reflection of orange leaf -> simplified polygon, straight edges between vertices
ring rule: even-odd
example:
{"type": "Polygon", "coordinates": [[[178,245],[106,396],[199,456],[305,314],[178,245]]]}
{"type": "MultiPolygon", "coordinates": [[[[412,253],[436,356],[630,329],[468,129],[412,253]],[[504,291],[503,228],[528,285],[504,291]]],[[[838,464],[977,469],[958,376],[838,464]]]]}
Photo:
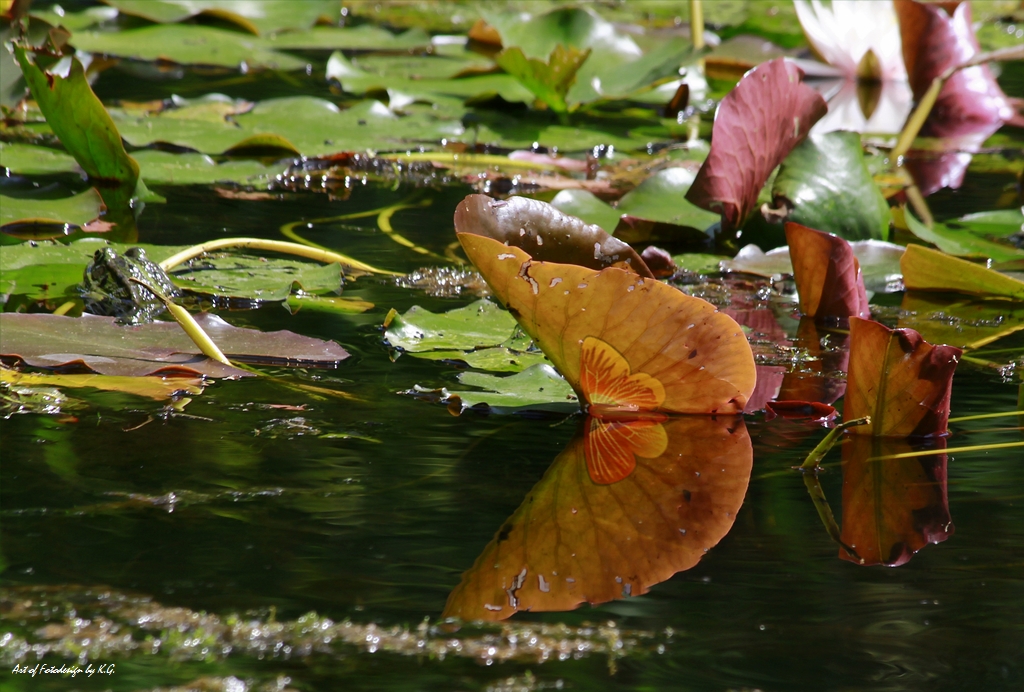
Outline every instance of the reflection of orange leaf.
{"type": "Polygon", "coordinates": [[[660,456],[665,450],[668,440],[663,426],[658,422],[650,420],[603,420],[599,418],[591,418],[585,428],[584,452],[590,477],[596,484],[611,484],[626,478],[636,467],[636,457],[653,458],[660,456]]]}
{"type": "Polygon", "coordinates": [[[849,420],[866,416],[871,416],[871,425],[852,428],[851,434],[902,437],[917,435],[934,435],[945,433],[949,410],[952,377],[962,351],[958,348],[943,345],[933,346],[912,329],[890,329],[874,321],[850,318],[851,354],[843,417],[849,420]]]}
{"type": "Polygon", "coordinates": [[[633,472],[617,483],[603,484],[592,482],[588,448],[593,437],[593,419],[583,421],[583,432],[562,452],[512,516],[506,520],[449,597],[443,615],[470,620],[502,620],[519,611],[567,611],[587,602],[594,604],[646,593],[651,586],[695,565],[732,528],[749,483],[752,464],[752,444],[741,417],[723,417],[681,417],[656,421],[624,421],[602,440],[602,445],[626,439],[635,452],[633,472]],[[662,452],[654,458],[643,457],[662,445],[662,452]]]}
{"type": "Polygon", "coordinates": [[[581,349],[580,386],[588,403],[599,407],[632,411],[654,411],[664,402],[665,392],[660,382],[646,373],[632,374],[628,363],[617,350],[604,341],[595,337],[587,336],[581,349]]]}
{"type": "Polygon", "coordinates": [[[886,456],[912,450],[910,443],[904,440],[853,436],[843,447],[842,542],[856,551],[855,557],[841,547],[839,557],[859,564],[896,566],[907,562],[912,555],[928,544],[944,541],[953,533],[947,498],[945,440],[939,439],[932,442],[936,447],[937,455],[917,458],[869,460],[873,457],[886,456]]]}

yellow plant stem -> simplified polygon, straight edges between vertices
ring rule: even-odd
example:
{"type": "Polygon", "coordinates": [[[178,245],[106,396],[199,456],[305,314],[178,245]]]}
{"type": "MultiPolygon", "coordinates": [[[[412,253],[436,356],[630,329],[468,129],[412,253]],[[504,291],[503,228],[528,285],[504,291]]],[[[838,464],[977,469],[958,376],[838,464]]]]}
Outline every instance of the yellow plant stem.
{"type": "Polygon", "coordinates": [[[159,299],[165,306],[168,311],[204,355],[225,365],[232,365],[224,354],[186,309],[176,304],[156,289],[146,283],[132,277],[130,280],[143,286],[159,299]]]}
{"type": "Polygon", "coordinates": [[[1024,440],[1019,442],[999,443],[951,448],[915,451],[867,458],[867,461],[874,461],[898,459],[911,458],[941,454],[948,454],[966,452],[984,451],[1011,448],[1024,447],[1024,440]]]}
{"type": "Polygon", "coordinates": [[[946,81],[956,72],[962,69],[983,64],[991,61],[1024,59],[1024,44],[978,54],[969,60],[949,68],[935,78],[906,122],[899,136],[896,144],[890,153],[890,160],[898,164],[900,158],[908,152],[928,117],[946,81]]]}
{"type": "Polygon", "coordinates": [[[443,261],[447,259],[427,249],[417,245],[394,230],[391,224],[391,217],[397,212],[404,209],[414,208],[420,206],[427,206],[432,202],[428,198],[417,204],[401,204],[395,205],[384,210],[378,215],[377,222],[379,229],[397,243],[414,251],[419,254],[432,257],[443,261]]]}
{"type": "Polygon", "coordinates": [[[1020,411],[1004,412],[986,414],[982,414],[952,418],[947,419],[949,423],[986,419],[1024,415],[1024,410],[1020,411]]]}
{"type": "Polygon", "coordinates": [[[376,209],[368,210],[335,216],[288,223],[281,226],[280,231],[283,235],[290,238],[300,244],[324,250],[329,250],[325,246],[319,245],[300,236],[294,230],[300,226],[311,226],[317,224],[322,224],[368,217],[376,216],[389,207],[381,207],[376,209]]]}
{"type": "Polygon", "coordinates": [[[699,51],[705,47],[703,9],[701,0],[690,0],[689,4],[690,14],[690,25],[692,44],[695,51],[699,51]]]}
{"type": "Polygon", "coordinates": [[[66,315],[75,305],[75,301],[67,301],[54,310],[52,314],[60,316],[66,315]]]}
{"type": "Polygon", "coordinates": [[[211,241],[194,246],[172,256],[159,263],[160,267],[166,271],[208,252],[230,248],[240,248],[278,252],[304,257],[325,263],[336,263],[372,273],[400,276],[400,273],[378,268],[333,251],[282,241],[244,237],[242,238],[228,238],[211,241]]]}

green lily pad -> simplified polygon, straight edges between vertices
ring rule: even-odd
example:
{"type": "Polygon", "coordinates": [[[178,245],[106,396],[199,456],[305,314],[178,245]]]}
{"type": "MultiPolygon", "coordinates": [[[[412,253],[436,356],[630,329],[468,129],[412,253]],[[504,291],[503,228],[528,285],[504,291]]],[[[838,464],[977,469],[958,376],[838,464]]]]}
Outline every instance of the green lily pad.
{"type": "Polygon", "coordinates": [[[320,26],[300,31],[291,31],[272,35],[266,38],[264,44],[268,48],[283,50],[383,50],[406,51],[430,46],[431,40],[429,35],[421,29],[411,29],[396,35],[380,27],[369,24],[353,27],[320,26]]]}
{"type": "MultiPolygon", "coordinates": [[[[11,197],[0,195],[0,225],[7,226],[12,223],[33,220],[58,224],[70,224],[76,226],[82,226],[99,217],[103,207],[102,199],[94,187],[73,197],[53,200],[11,197]]],[[[6,252],[6,247],[1,251],[6,252]]]]}
{"type": "Polygon", "coordinates": [[[784,201],[792,210],[787,219],[815,229],[836,234],[848,240],[881,239],[887,235],[890,215],[888,205],[875,183],[865,164],[858,133],[836,131],[821,135],[811,135],[793,149],[782,163],[774,182],[772,193],[777,207],[784,201]]]}
{"type": "Polygon", "coordinates": [[[408,150],[409,144],[421,142],[438,144],[443,137],[453,138],[463,132],[461,122],[427,117],[401,117],[376,100],[365,100],[345,110],[324,99],[302,96],[267,100],[256,104],[249,112],[233,116],[231,122],[225,119],[210,120],[208,110],[189,107],[153,114],[142,114],[115,109],[111,112],[125,140],[135,146],[145,146],[157,142],[164,142],[210,154],[219,154],[233,149],[244,143],[285,142],[303,155],[313,156],[344,151],[387,150],[391,149],[408,150]]]}
{"type": "Polygon", "coordinates": [[[538,364],[514,375],[500,376],[474,372],[461,373],[458,377],[460,383],[469,387],[475,387],[482,391],[464,390],[450,390],[449,404],[457,396],[464,409],[485,407],[497,413],[519,410],[536,410],[568,413],[579,409],[578,398],[570,386],[550,364],[538,364]]]}
{"type": "Polygon", "coordinates": [[[70,42],[77,50],[148,61],[163,60],[186,65],[204,65],[237,68],[244,64],[248,68],[265,68],[283,70],[303,70],[309,61],[268,48],[263,40],[254,36],[209,26],[196,25],[160,24],[118,32],[87,31],[74,34],[70,42]]]}
{"type": "Polygon", "coordinates": [[[589,224],[597,225],[610,234],[614,232],[621,216],[620,212],[587,190],[562,190],[551,200],[550,204],[563,212],[577,217],[589,224]]]}
{"type": "Polygon", "coordinates": [[[416,357],[434,360],[457,362],[462,362],[474,369],[492,372],[520,372],[532,366],[550,362],[542,352],[538,351],[533,352],[524,350],[518,350],[507,347],[495,347],[469,351],[430,351],[410,354],[416,357]]]}
{"type": "Polygon", "coordinates": [[[560,192],[550,203],[565,213],[572,214],[590,223],[595,223],[610,233],[615,230],[622,215],[626,214],[651,221],[691,227],[702,231],[719,220],[719,215],[700,209],[684,198],[696,175],[683,168],[674,167],[664,169],[651,176],[620,199],[617,207],[613,207],[589,192],[580,190],[568,190],[560,192]]]}
{"type": "Polygon", "coordinates": [[[342,283],[342,271],[339,264],[322,265],[293,259],[265,258],[241,255],[216,253],[194,260],[184,268],[172,270],[169,274],[178,286],[199,293],[258,301],[281,301],[287,299],[296,285],[308,293],[314,293],[340,290],[342,283]]]}
{"type": "Polygon", "coordinates": [[[283,166],[267,166],[256,160],[234,160],[217,163],[207,155],[196,153],[177,154],[155,150],[136,151],[134,157],[140,166],[142,178],[149,184],[172,185],[193,185],[231,182],[248,185],[263,183],[282,171],[283,166]]]}
{"type": "Polygon", "coordinates": [[[107,4],[116,8],[121,12],[159,23],[179,22],[201,14],[232,22],[248,31],[263,33],[291,29],[306,29],[321,19],[333,23],[339,19],[341,7],[336,0],[260,0],[256,2],[241,2],[230,0],[103,0],[107,4]]]}
{"type": "Polygon", "coordinates": [[[52,7],[44,9],[32,8],[29,14],[34,18],[42,19],[52,26],[62,26],[73,33],[76,33],[106,21],[114,20],[117,16],[117,9],[110,7],[91,7],[79,12],[64,11],[60,14],[52,7]]]}
{"type": "Polygon", "coordinates": [[[970,256],[980,256],[1000,262],[1024,258],[1024,251],[1008,243],[1004,244],[990,240],[982,235],[987,230],[995,231],[994,235],[1004,233],[1008,235],[1021,230],[1024,216],[1014,210],[1006,212],[990,212],[986,214],[1002,214],[996,217],[984,216],[979,220],[963,218],[959,220],[959,228],[936,222],[929,228],[915,218],[909,211],[905,209],[904,218],[908,229],[917,237],[936,246],[947,254],[970,256]]]}
{"type": "Polygon", "coordinates": [[[436,350],[448,351],[465,351],[501,345],[508,341],[518,329],[518,325],[510,313],[489,300],[481,299],[469,305],[439,314],[414,306],[401,315],[394,315],[386,326],[385,337],[392,346],[411,353],[419,353],[436,350]]]}
{"type": "Polygon", "coordinates": [[[730,259],[729,257],[702,253],[687,253],[673,256],[672,259],[679,268],[688,271],[703,274],[719,272],[722,261],[726,261],[730,259]]]}
{"type": "Polygon", "coordinates": [[[80,171],[74,158],[65,152],[47,147],[21,143],[8,143],[0,142],[0,165],[15,173],[22,175],[45,175],[63,173],[72,173],[80,171]]]}
{"type": "MultiPolygon", "coordinates": [[[[496,95],[510,102],[532,102],[534,95],[511,75],[498,73],[466,76],[457,78],[406,76],[381,69],[377,72],[366,71],[336,51],[328,60],[326,74],[327,79],[336,79],[346,92],[358,95],[386,91],[392,100],[401,99],[408,101],[414,99],[433,101],[445,96],[464,99],[486,95],[496,95]]],[[[405,62],[404,59],[393,58],[388,62],[405,62]]],[[[439,68],[449,68],[441,58],[439,68]]]]}
{"type": "Polygon", "coordinates": [[[1024,282],[986,267],[919,245],[907,246],[901,261],[905,287],[910,290],[953,292],[1008,298],[1024,302],[1024,282]]]}
{"type": "Polygon", "coordinates": [[[911,328],[919,332],[926,341],[937,344],[946,344],[962,348],[976,348],[993,342],[1007,335],[1024,329],[1024,304],[1002,300],[958,299],[931,293],[908,291],[903,298],[898,326],[911,328]]]}
{"type": "Polygon", "coordinates": [[[947,227],[955,229],[966,229],[974,233],[995,237],[1005,237],[1017,233],[1024,232],[1024,207],[1021,208],[979,212],[966,215],[955,220],[946,222],[947,227]]]}

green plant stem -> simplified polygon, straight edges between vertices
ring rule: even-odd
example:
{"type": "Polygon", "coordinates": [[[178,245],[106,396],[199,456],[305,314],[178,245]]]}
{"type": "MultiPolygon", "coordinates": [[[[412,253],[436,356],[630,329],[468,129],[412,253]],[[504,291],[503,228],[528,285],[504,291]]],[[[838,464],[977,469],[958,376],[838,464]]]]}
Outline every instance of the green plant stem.
{"type": "Polygon", "coordinates": [[[705,47],[703,9],[701,0],[690,0],[689,4],[690,14],[690,25],[692,44],[695,51],[699,51],[705,47]]]}
{"type": "MultiPolygon", "coordinates": [[[[976,420],[1024,415],[1024,410],[1017,410],[1019,411],[992,413],[990,414],[981,414],[977,415],[952,418],[948,418],[948,423],[960,422],[976,420]]],[[[1022,387],[1022,391],[1024,391],[1024,387],[1022,387]]]]}
{"type": "Polygon", "coordinates": [[[869,424],[871,424],[871,419],[869,415],[861,418],[855,419],[841,423],[831,430],[823,439],[808,455],[802,464],[799,468],[803,471],[816,471],[819,467],[820,461],[824,458],[834,445],[836,441],[846,428],[869,424]]]}
{"type": "Polygon", "coordinates": [[[803,478],[806,487],[819,516],[830,538],[863,564],[863,559],[859,556],[854,548],[844,543],[841,539],[841,532],[826,498],[817,475],[817,468],[811,472],[804,474],[803,478]]]}
{"type": "Polygon", "coordinates": [[[943,449],[925,450],[915,451],[867,458],[867,461],[874,461],[898,459],[911,458],[941,454],[982,451],[1011,448],[1024,447],[1024,440],[1019,442],[1001,443],[960,447],[943,449]]]}
{"type": "Polygon", "coordinates": [[[160,267],[166,271],[208,252],[229,248],[243,248],[279,252],[304,257],[325,263],[338,263],[355,269],[372,273],[398,276],[402,273],[378,268],[333,251],[310,247],[290,242],[253,238],[226,238],[203,243],[189,248],[166,259],[160,263],[160,267]]]}

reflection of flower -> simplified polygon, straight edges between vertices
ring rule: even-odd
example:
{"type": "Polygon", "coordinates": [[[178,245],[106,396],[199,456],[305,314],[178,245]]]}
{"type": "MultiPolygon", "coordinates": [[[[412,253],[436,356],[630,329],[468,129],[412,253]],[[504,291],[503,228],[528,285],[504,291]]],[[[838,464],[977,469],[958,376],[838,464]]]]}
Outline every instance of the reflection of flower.
{"type": "MultiPolygon", "coordinates": [[[[829,112],[815,126],[811,132],[820,133],[841,129],[882,133],[894,133],[900,130],[911,108],[912,100],[902,56],[900,29],[891,0],[833,0],[829,9],[818,0],[794,0],[796,12],[806,35],[815,52],[833,67],[832,75],[838,78],[818,85],[829,101],[829,112]]],[[[815,70],[826,76],[829,71],[815,70]]]]}

